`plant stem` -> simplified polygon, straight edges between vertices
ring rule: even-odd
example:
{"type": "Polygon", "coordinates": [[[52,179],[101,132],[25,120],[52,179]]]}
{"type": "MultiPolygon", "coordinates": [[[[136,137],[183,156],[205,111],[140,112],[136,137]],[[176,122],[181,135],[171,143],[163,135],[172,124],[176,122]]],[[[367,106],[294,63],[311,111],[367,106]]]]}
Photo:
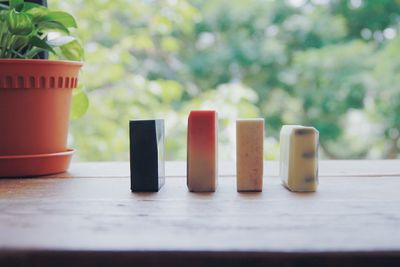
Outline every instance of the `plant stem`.
{"type": "Polygon", "coordinates": [[[21,54],[17,51],[13,50],[11,50],[12,53],[18,56],[18,58],[25,58],[25,56],[21,54]]]}

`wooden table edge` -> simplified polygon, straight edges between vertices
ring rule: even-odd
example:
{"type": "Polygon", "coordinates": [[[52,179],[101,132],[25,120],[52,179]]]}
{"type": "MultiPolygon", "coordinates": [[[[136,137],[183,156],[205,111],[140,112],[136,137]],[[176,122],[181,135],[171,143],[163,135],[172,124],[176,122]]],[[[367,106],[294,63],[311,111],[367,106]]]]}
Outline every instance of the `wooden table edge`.
{"type": "Polygon", "coordinates": [[[229,266],[299,266],[361,266],[365,267],[376,266],[399,266],[400,262],[400,251],[322,251],[318,252],[312,251],[297,252],[271,251],[193,251],[189,250],[177,251],[141,251],[137,250],[133,251],[81,250],[37,250],[5,249],[0,251],[0,266],[25,266],[34,267],[39,266],[43,267],[50,266],[111,266],[115,267],[120,266],[161,266],[165,267],[172,266],[216,266],[220,267],[229,266]]]}

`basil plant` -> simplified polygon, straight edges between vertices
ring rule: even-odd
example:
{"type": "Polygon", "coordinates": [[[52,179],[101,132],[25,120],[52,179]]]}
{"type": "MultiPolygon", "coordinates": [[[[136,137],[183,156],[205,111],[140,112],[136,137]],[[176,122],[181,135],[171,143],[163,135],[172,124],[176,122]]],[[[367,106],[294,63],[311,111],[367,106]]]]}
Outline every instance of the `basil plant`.
{"type": "Polygon", "coordinates": [[[71,34],[70,29],[78,27],[72,15],[62,11],[53,11],[41,5],[27,2],[23,0],[9,0],[11,1],[0,0],[0,58],[16,58],[29,59],[37,57],[40,52],[48,52],[53,54],[62,59],[79,61],[83,60],[83,49],[79,42],[71,34]]]}

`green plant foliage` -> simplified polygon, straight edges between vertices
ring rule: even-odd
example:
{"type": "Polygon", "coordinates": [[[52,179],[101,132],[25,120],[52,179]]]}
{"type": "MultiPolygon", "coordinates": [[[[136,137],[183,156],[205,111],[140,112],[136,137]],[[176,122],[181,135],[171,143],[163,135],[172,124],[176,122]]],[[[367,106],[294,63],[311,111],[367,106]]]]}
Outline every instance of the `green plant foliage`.
{"type": "Polygon", "coordinates": [[[76,20],[68,13],[60,11],[53,11],[39,5],[32,3],[24,2],[24,0],[10,0],[8,6],[4,4],[0,4],[0,58],[33,58],[43,51],[47,51],[57,55],[60,59],[67,59],[79,61],[83,59],[83,49],[77,40],[71,35],[70,28],[77,28],[76,20]],[[60,35],[55,38],[50,38],[49,33],[56,33],[60,35]]]}
{"type": "Polygon", "coordinates": [[[26,14],[18,12],[14,9],[12,9],[7,15],[7,20],[6,20],[9,32],[14,35],[29,35],[33,32],[34,26],[30,17],[26,14]]]}
{"type": "Polygon", "coordinates": [[[86,113],[89,106],[89,101],[88,97],[80,86],[74,90],[73,91],[72,98],[71,117],[73,119],[78,119],[80,118],[86,113]]]}
{"type": "Polygon", "coordinates": [[[214,108],[220,113],[220,159],[234,159],[234,120],[239,117],[262,117],[266,119],[265,159],[277,159],[278,134],[282,124],[296,124],[315,125],[321,132],[321,156],[325,158],[399,158],[400,127],[399,34],[400,2],[390,0],[334,1],[194,0],[137,1],[125,0],[106,1],[52,0],[50,4],[75,15],[81,24],[76,34],[85,42],[86,63],[82,81],[91,95],[91,107],[85,117],[71,124],[71,145],[79,150],[78,160],[128,160],[128,120],[138,118],[166,118],[166,150],[168,159],[186,159],[186,122],[189,109],[214,108]]]}

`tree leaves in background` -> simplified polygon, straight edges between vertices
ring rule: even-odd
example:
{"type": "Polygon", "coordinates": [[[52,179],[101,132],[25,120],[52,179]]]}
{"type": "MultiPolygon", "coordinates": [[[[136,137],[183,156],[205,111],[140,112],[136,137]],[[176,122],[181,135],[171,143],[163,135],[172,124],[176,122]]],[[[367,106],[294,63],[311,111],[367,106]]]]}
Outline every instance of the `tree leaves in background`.
{"type": "Polygon", "coordinates": [[[279,144],[279,131],[282,124],[314,124],[321,130],[321,158],[394,158],[400,156],[399,97],[398,53],[400,2],[391,0],[335,1],[193,0],[166,1],[128,0],[109,1],[53,0],[48,2],[55,7],[62,7],[75,15],[81,27],[76,31],[87,48],[85,69],[80,79],[91,95],[91,107],[85,117],[72,123],[73,146],[79,149],[79,160],[128,160],[126,122],[133,118],[155,117],[166,118],[166,158],[184,160],[186,155],[186,115],[191,108],[214,108],[220,112],[220,144],[221,159],[233,160],[234,134],[234,118],[259,116],[266,119],[266,158],[277,159],[279,144]]]}

